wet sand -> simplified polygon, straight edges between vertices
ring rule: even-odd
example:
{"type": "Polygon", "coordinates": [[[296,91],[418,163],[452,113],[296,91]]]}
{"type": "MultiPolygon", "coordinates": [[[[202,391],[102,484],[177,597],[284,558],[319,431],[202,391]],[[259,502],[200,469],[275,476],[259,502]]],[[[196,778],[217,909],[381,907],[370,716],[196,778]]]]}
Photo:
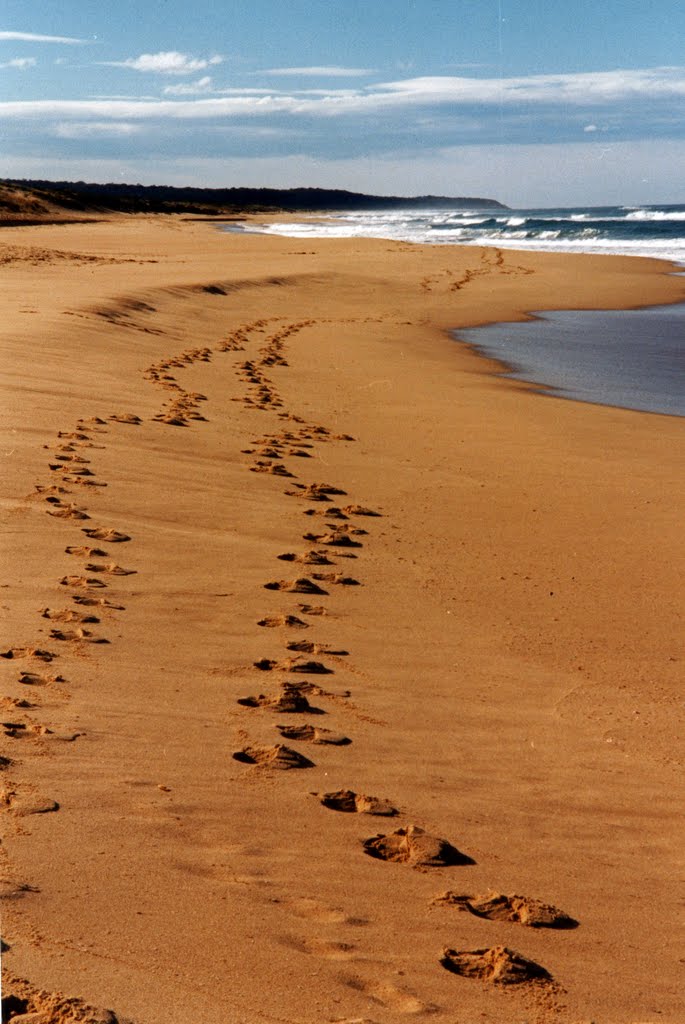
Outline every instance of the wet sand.
{"type": "Polygon", "coordinates": [[[486,1024],[559,1021],[563,1024],[679,1024],[683,1011],[678,959],[682,712],[679,702],[682,590],[683,420],[539,397],[454,341],[448,331],[546,308],[617,308],[683,300],[685,283],[655,261],[419,246],[368,240],[317,241],[219,233],[208,225],[151,216],[84,225],[12,228],[1,241],[3,621],[0,657],[4,714],[2,844],[3,977],[9,1017],[35,1010],[41,1024],[81,1020],[153,1024],[426,1020],[486,1024]]]}

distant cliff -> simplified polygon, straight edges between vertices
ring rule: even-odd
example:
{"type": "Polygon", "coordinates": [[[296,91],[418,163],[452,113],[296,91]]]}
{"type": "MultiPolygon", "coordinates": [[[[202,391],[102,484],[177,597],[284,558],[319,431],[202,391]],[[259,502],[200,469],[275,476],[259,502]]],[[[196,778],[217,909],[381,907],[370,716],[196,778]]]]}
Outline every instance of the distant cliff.
{"type": "Polygon", "coordinates": [[[282,189],[238,187],[210,189],[204,188],[111,183],[106,184],[22,179],[1,179],[0,184],[0,216],[12,212],[10,207],[20,201],[21,194],[39,217],[39,206],[59,208],[72,215],[109,211],[137,213],[186,213],[208,216],[235,213],[277,211],[298,212],[437,207],[456,209],[507,209],[496,200],[479,197],[460,197],[426,196],[412,197],[376,196],[336,189],[304,188],[282,189]]]}

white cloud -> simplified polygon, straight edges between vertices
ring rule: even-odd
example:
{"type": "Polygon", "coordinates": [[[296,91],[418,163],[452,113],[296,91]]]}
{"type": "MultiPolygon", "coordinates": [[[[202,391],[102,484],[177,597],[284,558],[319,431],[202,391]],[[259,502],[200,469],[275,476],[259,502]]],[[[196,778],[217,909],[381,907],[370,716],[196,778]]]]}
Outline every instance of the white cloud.
{"type": "Polygon", "coordinates": [[[137,71],[176,75],[183,75],[192,74],[205,69],[210,66],[222,63],[223,58],[217,55],[207,59],[199,59],[177,51],[162,51],[154,54],[142,54],[137,57],[120,62],[105,62],[112,66],[127,67],[137,71]]]}
{"type": "MultiPolygon", "coordinates": [[[[671,100],[685,97],[685,68],[657,68],[640,70],[498,79],[439,77],[409,79],[357,88],[300,93],[296,90],[216,90],[221,94],[211,98],[114,101],[96,100],[63,100],[11,101],[0,103],[0,116],[11,118],[58,117],[132,119],[205,119],[241,116],[295,115],[317,117],[351,116],[393,111],[400,113],[419,108],[448,107],[453,114],[461,109],[480,105],[513,108],[523,103],[528,106],[551,107],[556,104],[581,108],[609,107],[635,100],[671,100]]],[[[185,74],[221,60],[217,57],[202,61],[172,51],[153,55],[144,55],[123,65],[168,74],[185,74]]]]}
{"type": "Polygon", "coordinates": [[[164,95],[197,95],[213,91],[212,86],[212,80],[210,76],[206,76],[192,83],[184,83],[166,86],[163,90],[164,95]]]}
{"type": "Polygon", "coordinates": [[[402,105],[458,103],[465,104],[569,103],[581,106],[639,98],[680,97],[685,96],[685,67],[658,67],[645,69],[504,78],[477,78],[438,76],[417,78],[377,84],[372,87],[372,95],[384,105],[402,105]]]}
{"type": "Polygon", "coordinates": [[[0,63],[0,68],[12,68],[22,70],[36,66],[37,62],[35,58],[28,57],[30,58],[13,58],[6,62],[0,63]]]}
{"type": "Polygon", "coordinates": [[[10,31],[0,31],[0,41],[20,41],[42,43],[79,44],[83,44],[89,41],[77,38],[58,36],[44,35],[26,32],[10,31]]]}
{"type": "Polygon", "coordinates": [[[270,68],[255,74],[262,74],[278,76],[354,77],[363,77],[374,73],[374,69],[354,68],[349,68],[337,66],[305,66],[301,67],[270,68]]]}
{"type": "Polygon", "coordinates": [[[56,137],[66,139],[111,138],[121,138],[131,136],[141,131],[141,126],[123,122],[94,122],[90,121],[84,123],[72,122],[60,123],[55,126],[52,133],[56,137]]]}

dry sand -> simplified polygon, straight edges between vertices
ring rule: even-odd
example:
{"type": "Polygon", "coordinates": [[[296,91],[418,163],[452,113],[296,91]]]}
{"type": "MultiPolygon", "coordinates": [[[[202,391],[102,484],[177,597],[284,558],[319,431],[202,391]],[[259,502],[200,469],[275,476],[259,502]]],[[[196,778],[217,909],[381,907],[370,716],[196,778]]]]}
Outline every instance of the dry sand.
{"type": "Polygon", "coordinates": [[[130,1020],[138,1024],[303,1024],[420,1019],[449,1023],[680,1024],[685,1019],[677,944],[682,720],[678,703],[682,625],[683,420],[550,399],[495,376],[494,367],[448,338],[447,329],[522,315],[526,309],[612,307],[683,299],[685,283],[654,261],[351,241],[318,241],[221,234],[206,224],[140,217],[93,224],[5,229],[0,246],[2,471],[3,880],[4,974],[8,1016],[33,1022],[130,1020]]]}

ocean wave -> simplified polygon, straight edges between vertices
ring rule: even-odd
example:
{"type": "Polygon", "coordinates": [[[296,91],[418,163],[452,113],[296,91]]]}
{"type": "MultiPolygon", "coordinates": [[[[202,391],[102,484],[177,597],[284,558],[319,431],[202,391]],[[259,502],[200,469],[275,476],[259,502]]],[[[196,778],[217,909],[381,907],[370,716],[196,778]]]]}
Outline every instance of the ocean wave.
{"type": "Polygon", "coordinates": [[[370,237],[425,244],[494,245],[502,247],[545,251],[602,253],[657,257],[685,263],[685,206],[652,206],[646,207],[600,207],[515,210],[494,214],[489,211],[437,209],[424,210],[352,211],[325,219],[283,223],[273,222],[253,229],[246,225],[246,229],[296,237],[328,237],[337,238],[370,237]]]}
{"type": "Polygon", "coordinates": [[[651,210],[639,209],[627,213],[625,219],[630,221],[661,222],[667,221],[680,222],[685,221],[685,210],[651,210]]]}

